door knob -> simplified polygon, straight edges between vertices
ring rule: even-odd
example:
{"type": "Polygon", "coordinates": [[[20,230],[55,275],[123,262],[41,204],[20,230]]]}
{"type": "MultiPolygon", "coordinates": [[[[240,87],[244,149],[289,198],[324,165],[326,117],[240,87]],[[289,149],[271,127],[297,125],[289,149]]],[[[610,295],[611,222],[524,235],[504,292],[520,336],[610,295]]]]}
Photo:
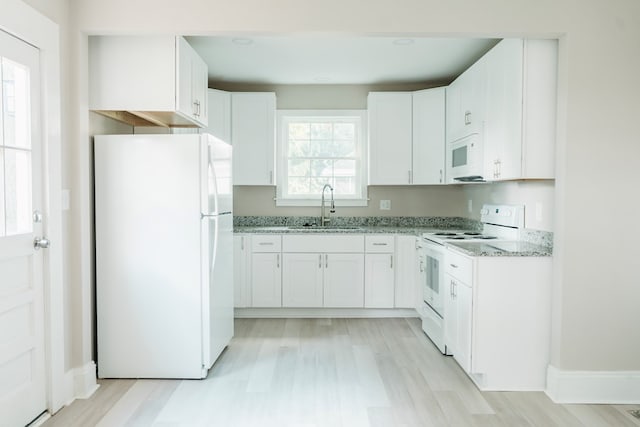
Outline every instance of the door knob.
{"type": "Polygon", "coordinates": [[[36,237],[34,240],[34,249],[37,250],[41,248],[44,249],[48,248],[50,245],[50,241],[46,238],[43,237],[41,238],[36,237]]]}

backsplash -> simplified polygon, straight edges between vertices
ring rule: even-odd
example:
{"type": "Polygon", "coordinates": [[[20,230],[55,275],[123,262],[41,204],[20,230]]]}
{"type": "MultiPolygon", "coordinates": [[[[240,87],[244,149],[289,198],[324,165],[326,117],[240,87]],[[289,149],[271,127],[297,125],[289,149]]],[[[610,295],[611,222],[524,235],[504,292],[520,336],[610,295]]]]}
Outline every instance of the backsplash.
{"type": "MultiPolygon", "coordinates": [[[[475,220],[459,217],[413,217],[391,216],[361,217],[331,217],[331,226],[364,226],[372,227],[376,226],[399,227],[419,227],[439,229],[456,229],[481,230],[482,226],[480,222],[475,220]]],[[[320,217],[302,216],[234,216],[234,226],[260,227],[261,226],[299,226],[307,224],[320,224],[320,217]]]]}

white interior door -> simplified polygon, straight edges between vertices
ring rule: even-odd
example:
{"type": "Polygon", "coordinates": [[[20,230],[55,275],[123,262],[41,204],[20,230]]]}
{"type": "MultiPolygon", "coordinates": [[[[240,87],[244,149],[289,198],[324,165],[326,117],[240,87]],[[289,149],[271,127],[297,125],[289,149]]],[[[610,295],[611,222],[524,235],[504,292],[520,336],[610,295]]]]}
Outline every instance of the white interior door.
{"type": "Polygon", "coordinates": [[[46,410],[44,362],[43,318],[43,251],[35,248],[34,242],[38,240],[41,247],[46,247],[48,242],[42,239],[42,215],[36,212],[42,211],[42,183],[41,142],[39,122],[39,53],[37,49],[5,33],[0,30],[0,78],[1,82],[0,129],[0,415],[0,426],[21,426],[26,424],[46,410]]]}

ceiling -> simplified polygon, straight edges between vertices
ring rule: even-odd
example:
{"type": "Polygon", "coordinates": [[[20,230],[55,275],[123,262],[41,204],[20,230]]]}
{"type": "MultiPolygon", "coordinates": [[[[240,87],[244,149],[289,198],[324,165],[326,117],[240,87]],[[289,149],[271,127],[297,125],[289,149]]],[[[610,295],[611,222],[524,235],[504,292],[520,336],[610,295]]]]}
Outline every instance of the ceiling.
{"type": "Polygon", "coordinates": [[[306,36],[231,37],[192,36],[186,38],[209,66],[209,82],[220,82],[254,84],[401,84],[437,82],[449,83],[497,43],[498,39],[462,38],[423,38],[306,36]]]}

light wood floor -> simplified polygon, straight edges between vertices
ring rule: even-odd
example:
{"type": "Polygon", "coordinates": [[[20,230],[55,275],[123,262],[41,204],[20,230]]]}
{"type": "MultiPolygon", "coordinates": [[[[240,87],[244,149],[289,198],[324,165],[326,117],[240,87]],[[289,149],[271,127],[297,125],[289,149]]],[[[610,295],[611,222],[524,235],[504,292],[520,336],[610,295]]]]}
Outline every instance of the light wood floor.
{"type": "Polygon", "coordinates": [[[204,380],[103,380],[99,389],[90,399],[75,401],[45,423],[45,427],[132,426],[349,426],[541,426],[638,427],[640,422],[627,412],[633,409],[640,409],[640,405],[556,405],[542,392],[479,392],[451,357],[443,357],[422,333],[418,319],[236,319],[235,338],[204,380]]]}

